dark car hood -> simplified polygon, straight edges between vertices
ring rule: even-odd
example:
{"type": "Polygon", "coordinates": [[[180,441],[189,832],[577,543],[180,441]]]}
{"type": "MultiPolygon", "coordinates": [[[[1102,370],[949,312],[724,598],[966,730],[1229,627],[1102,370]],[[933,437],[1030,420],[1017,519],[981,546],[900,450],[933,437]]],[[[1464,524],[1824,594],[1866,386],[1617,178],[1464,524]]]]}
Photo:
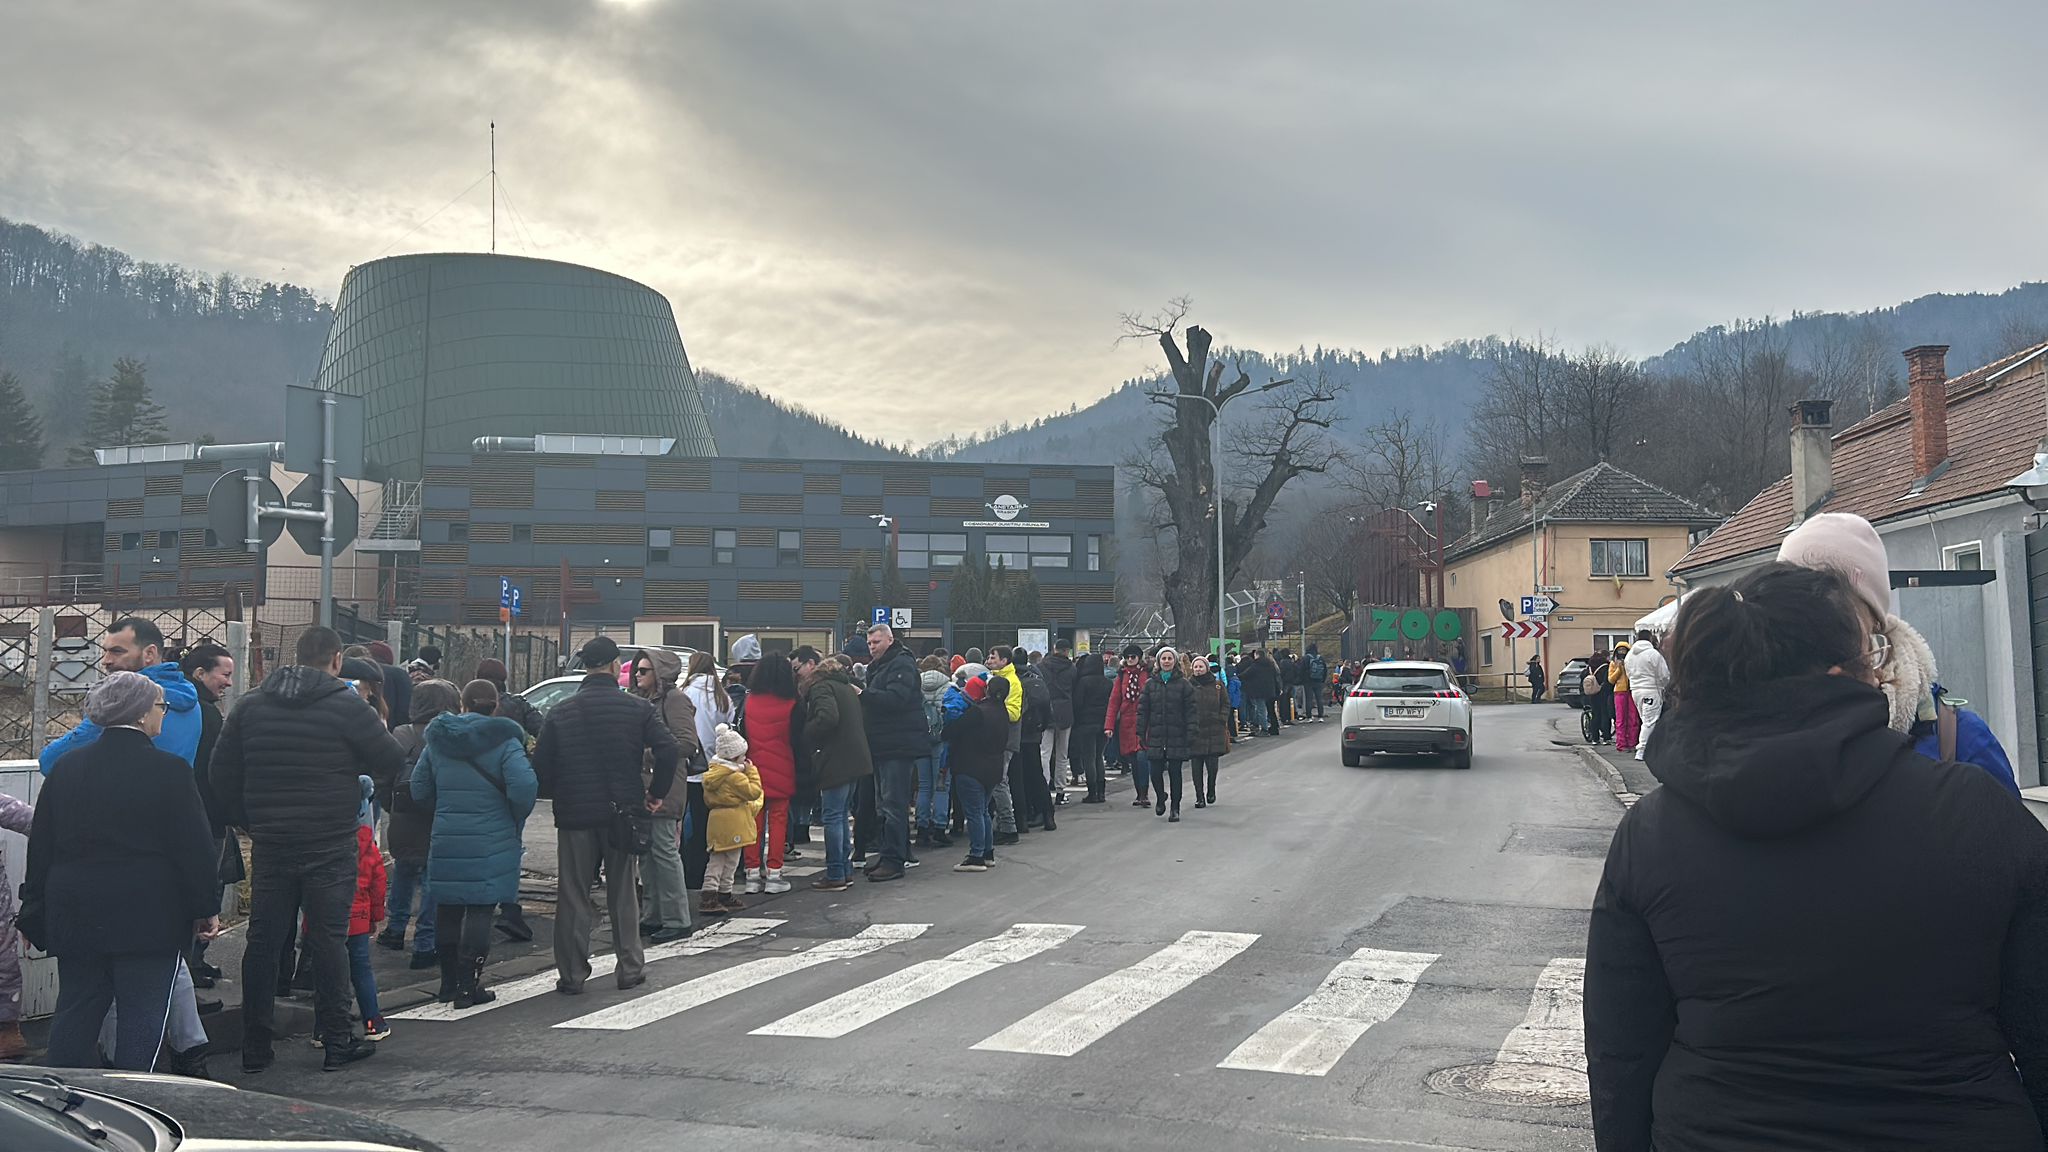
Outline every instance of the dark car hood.
{"type": "Polygon", "coordinates": [[[417,1152],[443,1152],[439,1145],[397,1127],[341,1109],[239,1089],[215,1082],[153,1074],[19,1067],[0,1072],[0,1091],[34,1087],[52,1077],[82,1093],[120,1100],[168,1118],[187,1141],[204,1141],[208,1152],[226,1152],[243,1147],[270,1149],[302,1143],[310,1147],[353,1150],[396,1149],[417,1152]]]}

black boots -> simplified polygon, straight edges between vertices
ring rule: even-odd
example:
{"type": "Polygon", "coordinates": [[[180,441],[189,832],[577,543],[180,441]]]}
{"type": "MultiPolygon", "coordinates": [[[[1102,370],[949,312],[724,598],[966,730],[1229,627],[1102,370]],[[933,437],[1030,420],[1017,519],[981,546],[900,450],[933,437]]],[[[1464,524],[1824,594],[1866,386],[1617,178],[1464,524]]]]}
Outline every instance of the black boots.
{"type": "Polygon", "coordinates": [[[369,1040],[351,1035],[342,1042],[328,1041],[324,1046],[323,1072],[332,1072],[375,1055],[377,1046],[369,1040]]]}
{"type": "Polygon", "coordinates": [[[460,959],[451,944],[439,950],[439,963],[441,978],[435,999],[440,1003],[450,1003],[455,999],[460,987],[460,959]]]}
{"type": "Polygon", "coordinates": [[[189,1049],[182,1051],[172,1050],[168,1064],[168,1071],[173,1075],[202,1080],[210,1079],[206,1062],[208,1050],[206,1043],[202,1042],[189,1049]]]}
{"type": "Polygon", "coordinates": [[[496,998],[482,983],[485,961],[484,957],[474,957],[461,966],[460,982],[453,998],[453,1008],[461,1010],[481,1004],[493,1002],[496,998]]]}

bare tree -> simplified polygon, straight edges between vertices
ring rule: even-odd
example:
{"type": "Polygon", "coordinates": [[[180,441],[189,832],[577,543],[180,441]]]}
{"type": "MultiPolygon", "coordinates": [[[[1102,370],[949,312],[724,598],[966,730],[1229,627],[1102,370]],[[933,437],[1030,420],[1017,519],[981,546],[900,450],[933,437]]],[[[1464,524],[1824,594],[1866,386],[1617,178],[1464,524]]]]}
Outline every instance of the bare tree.
{"type": "Polygon", "coordinates": [[[1336,499],[1313,507],[1297,519],[1288,550],[1288,570],[1302,572],[1312,603],[1324,604],[1348,617],[1358,599],[1358,520],[1356,503],[1336,499]]]}
{"type": "Polygon", "coordinates": [[[1471,472],[1514,489],[1519,482],[1518,460],[1525,455],[1543,455],[1563,446],[1553,444],[1553,425],[1567,369],[1567,360],[1554,342],[1540,335],[1531,342],[1517,338],[1488,341],[1482,353],[1488,364],[1486,392],[1476,407],[1468,429],[1466,463],[1471,472]]]}
{"type": "Polygon", "coordinates": [[[1643,415],[1642,402],[1647,393],[1646,378],[1639,364],[1607,345],[1592,345],[1568,361],[1558,382],[1556,443],[1550,447],[1553,452],[1562,450],[1574,466],[1615,459],[1618,451],[1631,447],[1625,433],[1643,415]]]}
{"type": "Polygon", "coordinates": [[[1337,456],[1328,432],[1336,422],[1340,385],[1319,371],[1312,380],[1276,379],[1256,388],[1240,365],[1228,381],[1224,363],[1211,358],[1213,336],[1196,324],[1175,335],[1191,305],[1182,297],[1151,317],[1122,316],[1123,338],[1155,338],[1168,360],[1168,379],[1147,396],[1162,409],[1159,437],[1125,463],[1159,498],[1156,526],[1173,534],[1173,544],[1162,565],[1162,589],[1182,643],[1205,644],[1221,624],[1215,618],[1217,568],[1215,508],[1216,474],[1209,436],[1220,411],[1234,400],[1251,394],[1257,398],[1253,414],[1233,419],[1226,442],[1232,491],[1225,491],[1223,565],[1227,582],[1237,571],[1266,526],[1265,519],[1282,490],[1297,476],[1328,471],[1337,456]]]}
{"type": "Polygon", "coordinates": [[[1409,507],[1444,490],[1449,482],[1446,433],[1435,420],[1417,420],[1403,409],[1387,419],[1364,430],[1356,447],[1340,470],[1341,483],[1357,495],[1359,504],[1366,510],[1409,507]]]}

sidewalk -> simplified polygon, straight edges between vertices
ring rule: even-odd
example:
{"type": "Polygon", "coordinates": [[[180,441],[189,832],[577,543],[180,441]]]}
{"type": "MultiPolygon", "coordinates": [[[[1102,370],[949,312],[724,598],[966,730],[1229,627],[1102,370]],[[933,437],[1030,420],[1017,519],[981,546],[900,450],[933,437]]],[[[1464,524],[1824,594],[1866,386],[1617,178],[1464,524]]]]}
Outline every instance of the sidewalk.
{"type": "Polygon", "coordinates": [[[1644,763],[1635,759],[1633,753],[1622,753],[1610,745],[1590,746],[1584,743],[1578,729],[1578,713],[1574,711],[1552,721],[1560,735],[1553,743],[1570,748],[1598,775],[1602,778],[1624,806],[1631,806],[1642,797],[1661,785],[1644,763]]]}

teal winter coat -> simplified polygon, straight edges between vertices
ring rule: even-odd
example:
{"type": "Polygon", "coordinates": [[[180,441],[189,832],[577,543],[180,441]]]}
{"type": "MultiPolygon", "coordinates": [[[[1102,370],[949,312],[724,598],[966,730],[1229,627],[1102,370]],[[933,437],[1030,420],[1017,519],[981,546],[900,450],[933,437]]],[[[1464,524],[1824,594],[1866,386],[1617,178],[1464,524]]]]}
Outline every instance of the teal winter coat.
{"type": "Polygon", "coordinates": [[[537,779],[524,750],[524,729],[509,718],[448,712],[433,719],[424,731],[424,744],[411,777],[411,797],[421,804],[434,806],[428,861],[428,886],[438,904],[489,905],[517,899],[524,823],[537,798],[537,779]]]}

